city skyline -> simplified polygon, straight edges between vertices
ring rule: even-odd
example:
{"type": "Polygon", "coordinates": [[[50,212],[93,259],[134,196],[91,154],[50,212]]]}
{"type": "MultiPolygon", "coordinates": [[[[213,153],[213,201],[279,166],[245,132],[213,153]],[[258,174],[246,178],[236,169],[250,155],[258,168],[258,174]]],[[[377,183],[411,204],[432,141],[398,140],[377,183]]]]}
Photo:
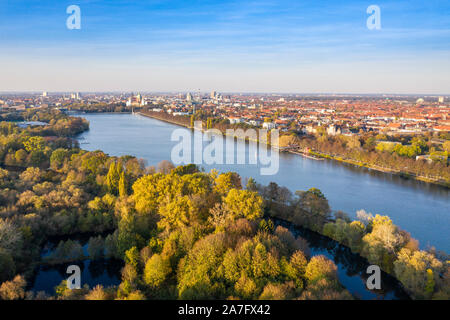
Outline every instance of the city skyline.
{"type": "Polygon", "coordinates": [[[0,78],[0,91],[97,92],[122,92],[137,91],[168,92],[198,92],[199,87],[204,93],[219,88],[223,92],[319,94],[397,94],[450,95],[450,31],[449,4],[443,1],[396,3],[376,1],[381,11],[381,30],[369,30],[366,26],[368,2],[346,1],[343,5],[318,2],[263,1],[258,3],[245,1],[199,1],[186,3],[182,1],[162,1],[140,2],[130,5],[125,1],[117,1],[112,4],[102,1],[79,1],[82,22],[80,31],[66,29],[67,9],[72,1],[63,1],[55,5],[47,0],[32,3],[21,1],[0,4],[0,67],[4,76],[0,78]]]}

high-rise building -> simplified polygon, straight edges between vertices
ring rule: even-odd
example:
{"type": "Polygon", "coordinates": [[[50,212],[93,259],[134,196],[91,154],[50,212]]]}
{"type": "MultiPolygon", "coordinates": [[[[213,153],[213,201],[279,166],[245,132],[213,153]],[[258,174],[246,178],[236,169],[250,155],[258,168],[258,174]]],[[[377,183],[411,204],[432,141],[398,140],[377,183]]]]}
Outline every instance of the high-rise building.
{"type": "Polygon", "coordinates": [[[193,99],[192,94],[191,93],[187,93],[186,98],[187,101],[191,102],[193,99]]]}
{"type": "Polygon", "coordinates": [[[45,90],[42,94],[42,97],[47,97],[48,95],[48,94],[45,90]]]}
{"type": "Polygon", "coordinates": [[[217,95],[216,91],[212,90],[214,91],[211,91],[211,96],[210,94],[211,99],[215,99],[217,95]]]}
{"type": "Polygon", "coordinates": [[[444,103],[445,98],[443,96],[439,96],[438,101],[440,103],[444,103]]]}

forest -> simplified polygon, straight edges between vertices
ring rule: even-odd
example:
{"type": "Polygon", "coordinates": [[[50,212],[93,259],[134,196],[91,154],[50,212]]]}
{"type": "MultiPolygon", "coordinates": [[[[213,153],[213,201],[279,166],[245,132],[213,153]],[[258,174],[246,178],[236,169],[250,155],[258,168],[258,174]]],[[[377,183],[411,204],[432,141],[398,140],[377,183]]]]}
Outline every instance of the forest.
{"type": "Polygon", "coordinates": [[[57,111],[45,112],[30,112],[25,118],[45,122],[46,126],[20,127],[13,122],[0,122],[0,300],[26,299],[77,300],[211,299],[298,299],[303,300],[326,299],[355,299],[338,281],[336,264],[324,256],[311,256],[306,240],[295,236],[286,228],[275,224],[273,219],[281,219],[312,230],[338,241],[397,278],[413,299],[450,299],[450,261],[447,255],[434,249],[420,250],[417,242],[409,234],[393,224],[389,217],[359,212],[357,221],[351,221],[345,213],[332,211],[325,196],[316,188],[294,193],[273,183],[263,187],[250,178],[245,184],[237,173],[204,172],[194,165],[174,167],[168,160],[148,168],[144,161],[131,156],[111,157],[100,151],[89,152],[80,149],[73,136],[89,128],[89,124],[83,119],[69,116],[57,111]],[[61,242],[54,255],[42,260],[40,253],[43,245],[50,236],[74,235],[80,233],[96,234],[89,241],[89,256],[93,259],[108,257],[122,260],[121,284],[115,287],[85,286],[77,290],[69,290],[64,281],[56,287],[54,295],[29,291],[26,284],[37,265],[45,263],[59,263],[79,260],[82,255],[79,244],[73,241],[61,242]]]}

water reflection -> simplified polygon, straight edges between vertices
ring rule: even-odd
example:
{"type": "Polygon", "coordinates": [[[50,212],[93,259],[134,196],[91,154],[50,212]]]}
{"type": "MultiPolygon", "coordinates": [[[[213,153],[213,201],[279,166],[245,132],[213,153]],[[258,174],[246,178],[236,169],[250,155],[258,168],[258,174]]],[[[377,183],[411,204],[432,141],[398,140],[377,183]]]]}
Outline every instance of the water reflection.
{"type": "Polygon", "coordinates": [[[351,252],[349,248],[344,246],[333,240],[312,231],[300,227],[296,227],[287,222],[275,219],[275,224],[284,226],[290,230],[296,236],[300,236],[307,241],[311,250],[311,256],[319,255],[323,255],[334,261],[338,268],[338,278],[342,285],[354,296],[360,299],[368,300],[377,299],[387,299],[385,300],[398,299],[405,300],[409,298],[399,282],[387,273],[382,272],[381,279],[381,290],[371,290],[367,289],[366,284],[367,279],[370,275],[366,273],[367,267],[370,265],[367,260],[356,254],[351,252]]]}
{"type": "Polygon", "coordinates": [[[81,270],[81,284],[83,287],[86,283],[91,288],[92,288],[99,284],[103,285],[104,287],[113,286],[120,284],[121,274],[121,270],[123,266],[123,262],[121,260],[109,259],[102,259],[100,260],[87,260],[48,266],[44,265],[37,268],[34,275],[29,283],[29,289],[35,292],[43,291],[50,295],[54,295],[55,291],[54,288],[59,285],[62,281],[67,279],[70,275],[66,273],[67,267],[70,265],[78,265],[81,270]]]}
{"type": "MultiPolygon", "coordinates": [[[[29,283],[29,289],[36,292],[43,291],[50,295],[55,295],[54,288],[70,276],[66,272],[68,265],[79,265],[81,272],[81,285],[88,284],[91,289],[100,283],[105,287],[118,285],[121,281],[121,270],[123,267],[123,261],[115,259],[103,259],[93,260],[87,259],[82,261],[78,261],[53,265],[41,265],[35,270],[34,274],[29,283]]],[[[50,237],[44,246],[41,252],[41,258],[49,257],[56,249],[60,241],[65,241],[70,240],[78,242],[82,246],[84,255],[88,257],[88,242],[91,236],[97,236],[89,233],[84,233],[67,236],[60,236],[50,237]]],[[[104,237],[108,234],[106,233],[102,235],[104,237]]]]}
{"type": "MultiPolygon", "coordinates": [[[[279,173],[272,176],[261,176],[259,165],[204,165],[206,172],[214,168],[220,171],[235,171],[244,178],[253,177],[257,182],[266,185],[272,181],[293,191],[306,190],[312,187],[319,188],[325,194],[334,210],[342,210],[348,213],[350,217],[355,218],[357,210],[364,209],[369,212],[389,215],[395,224],[410,232],[412,236],[420,241],[421,249],[433,244],[439,250],[450,251],[450,234],[448,230],[450,223],[450,189],[414,180],[410,180],[400,177],[330,160],[318,161],[291,154],[280,154],[279,173]]],[[[148,160],[148,165],[155,165],[161,161],[171,159],[171,150],[178,142],[171,141],[171,134],[178,126],[145,117],[128,114],[80,114],[90,121],[90,130],[80,136],[86,144],[81,147],[90,150],[101,150],[113,156],[131,155],[148,160]]],[[[240,140],[235,144],[246,144],[240,140]]],[[[234,147],[235,153],[240,148],[234,147]]]]}

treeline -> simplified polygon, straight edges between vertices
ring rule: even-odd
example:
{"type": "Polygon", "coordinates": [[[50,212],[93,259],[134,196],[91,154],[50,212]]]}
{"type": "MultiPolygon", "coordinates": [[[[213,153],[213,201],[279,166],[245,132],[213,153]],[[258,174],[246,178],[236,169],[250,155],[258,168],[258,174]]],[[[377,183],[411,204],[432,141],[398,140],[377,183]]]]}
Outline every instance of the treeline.
{"type": "MultiPolygon", "coordinates": [[[[427,150],[433,154],[439,151],[434,147],[430,147],[431,143],[418,138],[412,139],[410,146],[405,146],[399,145],[387,150],[377,144],[377,137],[369,135],[365,137],[349,136],[334,136],[321,135],[319,136],[298,138],[294,141],[303,149],[309,148],[314,152],[340,160],[349,160],[354,161],[366,166],[396,171],[414,175],[421,177],[439,180],[450,184],[450,172],[446,156],[442,158],[436,158],[435,161],[430,162],[423,160],[415,160],[415,155],[423,154],[416,149],[427,150]]],[[[447,155],[445,150],[440,153],[447,155]]]]}
{"type": "Polygon", "coordinates": [[[358,220],[353,221],[344,213],[339,211],[332,214],[326,198],[318,189],[313,188],[307,191],[298,191],[294,196],[289,190],[274,183],[266,187],[258,185],[250,180],[249,189],[258,190],[265,200],[268,214],[307,228],[329,237],[350,248],[354,253],[358,253],[372,264],[376,264],[386,272],[397,278],[403,285],[412,297],[419,299],[441,299],[448,300],[450,296],[450,263],[449,256],[442,252],[438,252],[433,248],[429,250],[420,250],[417,241],[407,232],[394,225],[388,216],[372,215],[362,210],[357,213],[358,220]]]}
{"type": "Polygon", "coordinates": [[[126,112],[131,112],[133,108],[127,106],[123,103],[104,103],[98,102],[100,103],[91,103],[87,104],[79,103],[72,103],[67,106],[68,109],[72,111],[76,111],[90,113],[94,113],[113,112],[117,113],[126,112]]]}
{"type": "Polygon", "coordinates": [[[61,299],[295,299],[352,299],[351,295],[338,283],[335,263],[323,256],[310,257],[308,246],[303,239],[294,237],[287,229],[280,226],[276,228],[270,220],[264,219],[263,199],[256,192],[242,189],[240,177],[234,173],[219,174],[214,171],[210,173],[202,173],[193,165],[174,168],[160,166],[159,172],[142,176],[133,185],[131,195],[123,198],[124,204],[120,212],[118,227],[112,236],[108,238],[110,254],[124,259],[125,265],[122,271],[122,281],[117,289],[98,287],[91,290],[84,288],[78,291],[68,290],[61,286],[57,296],[61,299]]]}
{"type": "Polygon", "coordinates": [[[31,166],[44,168],[50,166],[50,159],[54,150],[58,148],[67,149],[73,149],[78,148],[78,142],[71,137],[89,129],[89,124],[85,119],[73,117],[69,117],[58,111],[47,113],[35,112],[28,112],[22,115],[25,118],[31,118],[32,121],[39,121],[48,123],[48,125],[42,126],[29,126],[25,128],[20,128],[15,122],[0,122],[0,165],[16,167],[26,167],[31,166]]]}
{"type": "MultiPolygon", "coordinates": [[[[100,151],[86,152],[73,145],[62,147],[41,136],[30,136],[26,130],[7,123],[0,126],[0,147],[8,154],[23,149],[28,154],[38,150],[46,156],[39,166],[24,161],[27,170],[15,171],[0,169],[0,299],[38,299],[44,296],[25,292],[26,280],[36,264],[41,262],[40,248],[49,236],[89,232],[99,234],[109,231],[107,238],[91,237],[88,253],[92,259],[107,257],[122,259],[125,263],[120,286],[113,288],[96,287],[92,289],[68,290],[64,283],[57,287],[53,299],[240,299],[352,299],[351,295],[338,282],[336,264],[323,256],[310,257],[307,242],[281,226],[275,227],[269,216],[278,217],[327,235],[347,245],[398,278],[418,298],[448,298],[448,263],[443,262],[432,252],[420,251],[407,233],[398,229],[387,217],[369,217],[365,223],[351,222],[342,214],[332,217],[328,202],[320,190],[314,189],[294,195],[273,183],[266,187],[259,186],[251,179],[243,189],[241,179],[236,173],[200,172],[194,164],[175,168],[168,160],[147,169],[143,161],[130,156],[110,157],[100,151]]],[[[70,240],[59,244],[49,261],[68,261],[84,258],[80,245],[70,240]]],[[[49,129],[57,123],[49,121],[49,129]]]]}
{"type": "Polygon", "coordinates": [[[159,112],[148,110],[144,110],[146,111],[141,111],[142,114],[147,115],[153,118],[165,121],[189,128],[194,128],[194,121],[202,121],[203,129],[217,129],[224,133],[228,129],[244,129],[255,128],[255,127],[245,123],[231,124],[228,119],[215,118],[207,114],[200,110],[195,113],[195,115],[175,115],[169,114],[165,112],[159,112]]]}

